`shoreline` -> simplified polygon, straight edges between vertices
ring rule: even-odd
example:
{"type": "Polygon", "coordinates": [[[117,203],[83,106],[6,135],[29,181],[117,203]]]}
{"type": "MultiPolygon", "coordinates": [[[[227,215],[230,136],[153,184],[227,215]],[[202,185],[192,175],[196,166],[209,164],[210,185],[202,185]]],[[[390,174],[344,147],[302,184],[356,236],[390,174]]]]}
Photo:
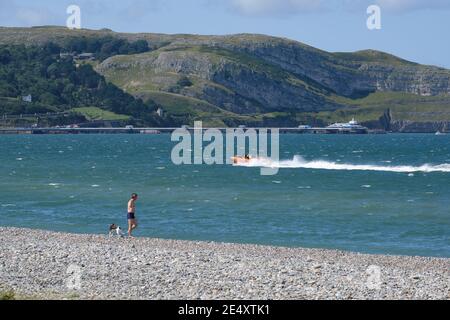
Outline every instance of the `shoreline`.
{"type": "MultiPolygon", "coordinates": [[[[122,134],[141,135],[153,135],[170,134],[174,131],[182,128],[136,128],[132,129],[114,128],[83,128],[75,129],[37,128],[14,128],[0,127],[0,135],[75,135],[82,134],[87,135],[91,134],[114,135],[122,134]]],[[[326,128],[317,128],[317,132],[306,132],[302,129],[292,128],[270,128],[280,130],[279,134],[319,135],[373,135],[418,134],[436,135],[437,131],[410,131],[412,132],[385,131],[373,129],[369,129],[366,133],[350,132],[326,132],[326,128]]],[[[238,130],[238,128],[231,128],[203,128],[203,130],[213,129],[223,131],[230,129],[238,130]]],[[[253,129],[257,130],[264,129],[263,127],[257,127],[255,128],[245,128],[248,129],[253,129]]],[[[446,135],[450,133],[446,131],[440,131],[441,135],[446,135]]],[[[190,132],[195,129],[189,128],[190,132]]]]}
{"type": "MultiPolygon", "coordinates": [[[[175,238],[153,237],[142,235],[134,235],[133,239],[166,241],[186,243],[203,244],[231,245],[240,246],[251,246],[264,248],[281,249],[317,250],[322,251],[339,252],[357,255],[378,256],[390,257],[421,258],[441,259],[450,261],[450,256],[428,255],[416,255],[396,253],[380,253],[336,248],[292,245],[293,246],[251,242],[242,242],[222,241],[202,239],[203,240],[175,238]]],[[[44,232],[77,236],[93,236],[104,237],[109,235],[105,232],[99,233],[88,232],[66,231],[48,228],[41,228],[0,225],[0,231],[3,229],[12,229],[36,231],[44,232]]],[[[129,240],[126,231],[122,229],[123,236],[120,240],[129,240]]]]}
{"type": "Polygon", "coordinates": [[[131,239],[109,238],[103,235],[77,234],[18,228],[0,227],[0,291],[13,290],[18,296],[39,299],[244,299],[435,299],[450,299],[450,259],[442,258],[378,255],[365,254],[333,250],[278,247],[259,245],[138,238],[131,239]]]}
{"type": "MultiPolygon", "coordinates": [[[[116,128],[79,128],[75,129],[49,128],[16,128],[0,127],[0,136],[5,135],[13,136],[16,135],[125,135],[158,135],[171,134],[176,130],[178,130],[182,128],[136,128],[132,129],[116,128]]],[[[293,128],[270,128],[273,129],[278,129],[280,135],[288,135],[292,134],[299,135],[339,135],[348,135],[352,136],[357,135],[367,136],[380,135],[396,135],[400,134],[411,135],[417,134],[430,135],[441,135],[445,136],[450,134],[448,131],[388,131],[376,129],[369,129],[365,132],[338,132],[325,128],[318,128],[314,131],[308,132],[303,129],[293,128]]],[[[222,132],[228,129],[239,129],[230,127],[231,128],[203,128],[203,130],[214,129],[220,130],[222,132]]],[[[261,127],[257,127],[255,128],[245,128],[259,130],[264,128],[261,127]]],[[[192,131],[194,129],[189,127],[188,131],[192,131]]]]}

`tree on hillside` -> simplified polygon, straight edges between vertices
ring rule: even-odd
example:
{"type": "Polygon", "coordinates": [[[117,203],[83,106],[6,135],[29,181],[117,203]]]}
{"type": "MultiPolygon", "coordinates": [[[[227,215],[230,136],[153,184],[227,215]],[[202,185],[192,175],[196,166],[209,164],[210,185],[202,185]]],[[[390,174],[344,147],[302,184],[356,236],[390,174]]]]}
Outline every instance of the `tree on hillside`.
{"type": "Polygon", "coordinates": [[[189,87],[193,85],[192,81],[186,76],[181,77],[178,81],[177,84],[177,85],[182,88],[185,87],[189,87]]]}

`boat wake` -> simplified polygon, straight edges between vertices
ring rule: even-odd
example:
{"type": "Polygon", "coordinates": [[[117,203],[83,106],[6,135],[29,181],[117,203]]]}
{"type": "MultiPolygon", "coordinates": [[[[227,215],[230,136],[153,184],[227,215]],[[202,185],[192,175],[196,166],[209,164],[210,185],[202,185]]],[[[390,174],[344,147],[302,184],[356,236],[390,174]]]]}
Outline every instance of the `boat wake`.
{"type": "Polygon", "coordinates": [[[399,166],[389,166],[365,164],[352,164],[340,163],[322,160],[316,160],[308,161],[299,156],[294,156],[293,160],[287,160],[275,161],[269,158],[263,158],[253,159],[246,163],[235,164],[235,166],[248,167],[283,168],[301,168],[306,169],[329,170],[364,171],[376,171],[389,172],[406,173],[423,172],[427,173],[436,172],[450,172],[450,164],[444,164],[436,165],[426,164],[418,166],[411,166],[407,165],[399,166]]]}

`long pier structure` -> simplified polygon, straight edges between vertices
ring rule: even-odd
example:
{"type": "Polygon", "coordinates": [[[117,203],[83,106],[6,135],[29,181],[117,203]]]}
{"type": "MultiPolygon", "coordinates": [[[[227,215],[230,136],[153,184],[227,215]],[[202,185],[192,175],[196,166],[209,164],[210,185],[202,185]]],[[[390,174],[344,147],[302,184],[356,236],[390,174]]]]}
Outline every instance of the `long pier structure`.
{"type": "MultiPolygon", "coordinates": [[[[182,128],[55,128],[50,127],[48,128],[0,128],[0,134],[156,134],[171,133],[176,130],[182,128]]],[[[280,133],[287,134],[291,133],[294,134],[366,134],[371,133],[369,129],[365,128],[353,129],[355,128],[273,128],[279,130],[280,133]]],[[[224,132],[228,129],[233,129],[231,128],[202,128],[203,131],[210,129],[216,129],[224,132]]],[[[257,131],[263,128],[238,128],[244,130],[253,129],[257,131]]],[[[185,130],[193,131],[195,127],[184,127],[185,130]]]]}

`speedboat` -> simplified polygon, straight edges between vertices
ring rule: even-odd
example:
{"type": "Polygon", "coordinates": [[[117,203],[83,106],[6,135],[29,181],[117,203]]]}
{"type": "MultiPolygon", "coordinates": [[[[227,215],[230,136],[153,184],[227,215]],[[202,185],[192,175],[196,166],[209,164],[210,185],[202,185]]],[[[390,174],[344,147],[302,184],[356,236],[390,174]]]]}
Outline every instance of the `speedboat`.
{"type": "Polygon", "coordinates": [[[233,164],[245,164],[250,162],[251,160],[251,158],[250,157],[242,156],[233,156],[235,157],[231,157],[231,159],[233,162],[233,164]]]}

